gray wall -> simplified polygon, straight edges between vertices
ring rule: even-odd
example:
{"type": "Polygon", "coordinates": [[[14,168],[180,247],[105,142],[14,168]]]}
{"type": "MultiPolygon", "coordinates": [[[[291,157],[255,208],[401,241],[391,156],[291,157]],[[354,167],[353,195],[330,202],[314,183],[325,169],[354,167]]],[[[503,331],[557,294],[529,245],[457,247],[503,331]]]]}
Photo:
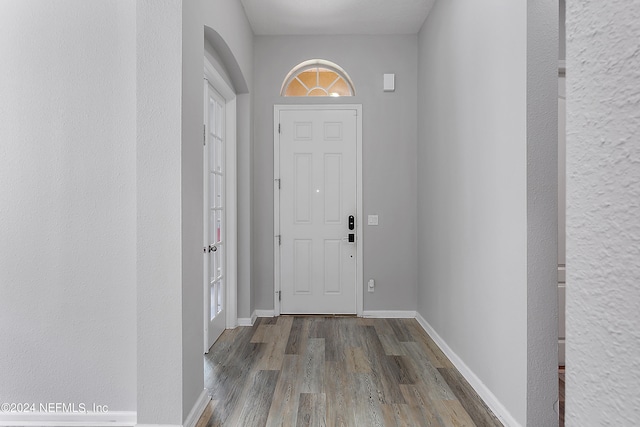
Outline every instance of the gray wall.
{"type": "Polygon", "coordinates": [[[640,98],[637,91],[640,86],[640,57],[637,52],[640,35],[640,2],[613,1],[609,2],[568,2],[567,19],[567,342],[567,426],[605,425],[640,426],[640,309],[640,168],[640,98]]]}
{"type": "Polygon", "coordinates": [[[137,83],[136,87],[137,115],[136,166],[137,265],[137,420],[139,424],[182,424],[183,402],[183,337],[182,296],[183,292],[182,185],[182,5],[176,0],[144,0],[136,3],[137,23],[137,83]],[[163,67],[157,66],[160,60],[163,67]]]}
{"type": "Polygon", "coordinates": [[[182,1],[182,58],[181,167],[182,272],[182,293],[181,297],[182,321],[182,358],[181,362],[182,374],[182,407],[181,420],[185,420],[204,391],[204,367],[202,362],[204,321],[203,304],[203,261],[202,252],[203,230],[203,173],[202,164],[203,148],[202,144],[203,104],[203,80],[204,30],[202,7],[204,0],[182,1]]]}
{"type": "Polygon", "coordinates": [[[558,57],[561,61],[566,59],[566,9],[565,0],[560,0],[559,3],[559,53],[558,57]]]}
{"type": "MultiPolygon", "coordinates": [[[[243,67],[251,67],[252,35],[241,7],[238,2],[211,2],[195,1],[164,0],[160,1],[140,1],[137,5],[137,166],[138,334],[138,422],[142,424],[182,424],[204,391],[203,353],[202,198],[202,124],[203,110],[202,91],[204,40],[204,25],[217,31],[234,54],[244,59],[237,68],[250,81],[251,72],[243,67]]],[[[238,134],[239,145],[250,146],[247,131],[238,134]]],[[[250,114],[241,114],[237,119],[249,130],[250,114]]],[[[238,110],[248,113],[248,103],[238,100],[238,110]]]]}
{"type": "Polygon", "coordinates": [[[358,220],[366,221],[366,214],[379,214],[380,225],[375,227],[364,225],[364,282],[371,278],[377,280],[375,293],[364,293],[364,310],[416,310],[417,252],[416,230],[417,226],[416,190],[417,166],[416,162],[417,146],[416,99],[417,39],[415,35],[402,36],[350,36],[307,37],[264,36],[255,38],[254,117],[254,158],[253,237],[254,249],[253,282],[256,309],[273,309],[273,104],[296,103],[358,103],[363,105],[363,199],[364,211],[358,220]],[[337,99],[283,98],[279,93],[284,78],[291,69],[302,61],[314,58],[328,59],[343,67],[351,77],[356,87],[356,96],[337,99]],[[382,89],[383,73],[396,73],[396,92],[384,93],[382,89]]]}
{"type": "Polygon", "coordinates": [[[2,402],[91,402],[108,405],[113,412],[129,411],[135,418],[136,402],[136,163],[136,71],[135,66],[136,28],[134,3],[114,0],[88,4],[83,0],[61,2],[2,2],[0,17],[0,171],[0,392],[2,402]]]}
{"type": "MultiPolygon", "coordinates": [[[[250,121],[251,117],[250,94],[239,92],[227,70],[234,68],[225,66],[225,61],[208,40],[207,35],[213,29],[205,28],[205,57],[233,90],[236,94],[236,140],[237,216],[237,252],[236,256],[237,262],[237,318],[242,319],[247,319],[251,317],[251,232],[251,173],[250,134],[251,128],[250,121]]],[[[229,59],[235,62],[234,58],[229,59]]]]}
{"type": "Polygon", "coordinates": [[[205,35],[209,38],[211,30],[218,34],[221,46],[211,46],[215,49],[220,49],[218,62],[223,68],[236,91],[237,127],[236,139],[237,147],[237,180],[238,268],[238,309],[237,314],[239,318],[250,318],[254,307],[251,271],[253,248],[251,240],[252,212],[251,200],[252,194],[252,126],[253,46],[253,33],[240,1],[204,1],[201,10],[205,27],[205,35]]]}
{"type": "Polygon", "coordinates": [[[557,81],[557,3],[553,2],[529,10],[526,2],[456,0],[436,3],[419,34],[418,165],[419,282],[418,289],[418,311],[484,387],[481,392],[507,420],[508,425],[553,425],[556,415],[554,411],[557,332],[555,296],[556,244],[556,202],[555,121],[557,81]],[[542,17],[551,25],[551,30],[540,25],[542,17]],[[528,88],[537,88],[538,94],[528,94],[528,88]],[[540,31],[549,31],[549,36],[541,36],[540,31]]]}
{"type": "Polygon", "coordinates": [[[559,40],[558,7],[556,1],[527,1],[526,35],[527,39],[526,93],[527,145],[526,169],[527,189],[527,301],[527,426],[554,425],[559,418],[554,408],[558,394],[558,290],[557,286],[558,240],[558,46],[559,40]]]}

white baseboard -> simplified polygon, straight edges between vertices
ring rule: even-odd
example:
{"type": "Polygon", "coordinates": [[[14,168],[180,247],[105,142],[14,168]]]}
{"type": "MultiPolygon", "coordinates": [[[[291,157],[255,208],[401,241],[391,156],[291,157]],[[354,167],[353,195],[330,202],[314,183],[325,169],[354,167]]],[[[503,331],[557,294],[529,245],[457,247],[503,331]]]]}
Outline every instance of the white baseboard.
{"type": "Polygon", "coordinates": [[[506,427],[523,427],[515,419],[499,400],[481,380],[447,344],[439,335],[431,325],[418,313],[416,313],[416,320],[433,340],[482,399],[503,424],[506,427]]]}
{"type": "Polygon", "coordinates": [[[362,317],[367,318],[416,318],[416,311],[395,310],[369,310],[364,312],[363,310],[362,317]]]}
{"type": "Polygon", "coordinates": [[[238,318],[238,326],[249,326],[249,327],[254,325],[258,317],[274,317],[274,310],[256,310],[252,313],[250,318],[238,318]]]}
{"type": "MultiPolygon", "coordinates": [[[[363,311],[362,317],[369,318],[416,318],[416,311],[395,310],[371,310],[369,311],[363,311]]],[[[238,319],[239,326],[252,326],[258,317],[275,317],[275,310],[255,310],[252,315],[251,319],[244,318],[238,319]]]]}
{"type": "Polygon", "coordinates": [[[243,326],[253,326],[254,320],[251,318],[238,318],[238,326],[242,327],[243,326]]]}
{"type": "Polygon", "coordinates": [[[136,427],[183,427],[179,425],[167,424],[136,424],[136,427]]]}
{"type": "Polygon", "coordinates": [[[255,310],[252,315],[253,322],[255,322],[255,319],[259,317],[274,317],[275,315],[275,311],[273,310],[255,310]]]}
{"type": "Polygon", "coordinates": [[[211,398],[207,389],[203,389],[198,399],[192,408],[190,412],[185,420],[183,424],[184,427],[195,427],[200,417],[205,410],[211,398]]]}
{"type": "Polygon", "coordinates": [[[107,427],[132,427],[136,425],[137,415],[136,411],[114,411],[112,412],[97,413],[91,412],[82,413],[76,412],[71,413],[53,412],[42,412],[0,413],[0,426],[11,426],[28,427],[32,426],[45,427],[107,427]]]}

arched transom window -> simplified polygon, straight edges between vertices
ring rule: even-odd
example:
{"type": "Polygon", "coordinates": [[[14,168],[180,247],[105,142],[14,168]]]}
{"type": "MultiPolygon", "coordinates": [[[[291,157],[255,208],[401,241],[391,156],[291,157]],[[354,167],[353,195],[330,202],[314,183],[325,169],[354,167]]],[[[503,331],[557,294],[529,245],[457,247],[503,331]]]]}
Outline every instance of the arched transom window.
{"type": "Polygon", "coordinates": [[[284,80],[281,90],[281,96],[331,96],[335,97],[344,96],[354,96],[355,92],[354,85],[347,73],[338,65],[328,61],[319,59],[314,59],[302,63],[293,68],[284,80]]]}

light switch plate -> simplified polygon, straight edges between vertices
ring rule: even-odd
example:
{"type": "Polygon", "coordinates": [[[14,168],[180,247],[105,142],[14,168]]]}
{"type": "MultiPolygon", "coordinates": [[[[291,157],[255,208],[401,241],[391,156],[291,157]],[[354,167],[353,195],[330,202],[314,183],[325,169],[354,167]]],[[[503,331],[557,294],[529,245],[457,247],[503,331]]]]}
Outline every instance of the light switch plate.
{"type": "Polygon", "coordinates": [[[371,226],[377,226],[378,224],[378,215],[368,215],[368,222],[367,224],[371,226]]]}
{"type": "Polygon", "coordinates": [[[394,92],[395,90],[395,74],[383,74],[383,91],[386,92],[394,92]]]}

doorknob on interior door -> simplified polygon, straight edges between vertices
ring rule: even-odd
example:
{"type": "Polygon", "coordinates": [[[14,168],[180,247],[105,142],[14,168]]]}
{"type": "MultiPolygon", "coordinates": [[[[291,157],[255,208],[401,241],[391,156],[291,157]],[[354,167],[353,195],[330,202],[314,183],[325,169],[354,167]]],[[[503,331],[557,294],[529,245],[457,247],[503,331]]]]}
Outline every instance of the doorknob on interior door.
{"type": "Polygon", "coordinates": [[[210,246],[209,244],[208,253],[217,251],[217,246],[213,244],[211,244],[210,246]]]}

